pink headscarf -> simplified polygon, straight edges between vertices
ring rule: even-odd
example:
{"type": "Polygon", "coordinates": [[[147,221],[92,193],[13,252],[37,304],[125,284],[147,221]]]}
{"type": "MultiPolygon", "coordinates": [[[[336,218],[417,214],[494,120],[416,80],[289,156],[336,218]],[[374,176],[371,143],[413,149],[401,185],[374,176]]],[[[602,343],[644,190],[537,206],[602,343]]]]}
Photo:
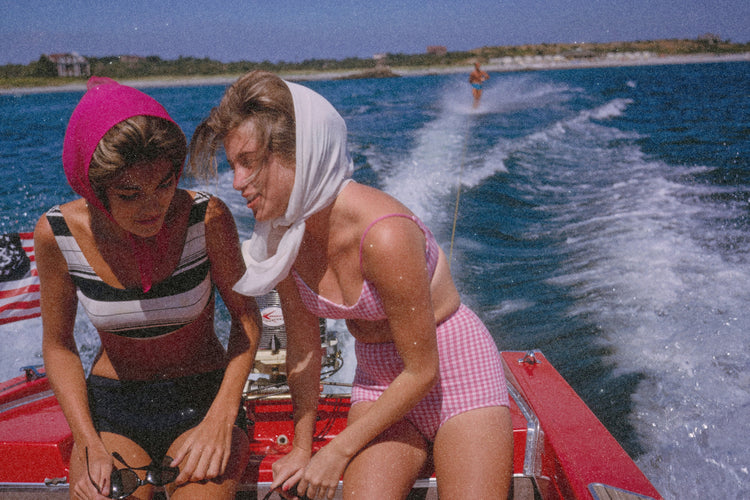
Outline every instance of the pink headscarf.
{"type": "MultiPolygon", "coordinates": [[[[160,117],[175,123],[164,108],[153,98],[133,88],[118,83],[112,79],[101,77],[91,77],[87,84],[87,91],[73,112],[66,131],[62,155],[64,170],[68,181],[74,191],[112,220],[112,216],[95,194],[89,179],[89,167],[94,152],[101,139],[114,125],[132,117],[142,115],[160,117]]],[[[148,249],[131,236],[131,241],[139,266],[143,290],[146,293],[151,287],[151,275],[153,264],[153,259],[148,249]]],[[[178,179],[181,171],[176,174],[178,179]]]]}

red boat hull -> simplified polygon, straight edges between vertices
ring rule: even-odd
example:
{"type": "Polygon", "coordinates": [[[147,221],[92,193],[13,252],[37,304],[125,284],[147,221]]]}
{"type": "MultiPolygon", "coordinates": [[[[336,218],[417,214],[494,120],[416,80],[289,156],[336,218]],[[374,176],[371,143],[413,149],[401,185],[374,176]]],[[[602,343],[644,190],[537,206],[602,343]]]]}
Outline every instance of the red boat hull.
{"type": "MultiPolygon", "coordinates": [[[[608,498],[601,491],[622,492],[621,498],[662,498],[643,473],[585,404],[541,353],[503,352],[503,359],[512,397],[511,408],[514,430],[514,498],[573,499],[591,499],[608,498]]],[[[33,498],[32,492],[47,497],[68,494],[66,481],[73,440],[65,419],[45,377],[35,378],[19,377],[0,384],[0,497],[33,498]]],[[[262,498],[271,483],[273,462],[288,452],[293,439],[292,406],[288,396],[248,400],[245,405],[248,412],[251,459],[242,481],[242,495],[262,498]]],[[[350,403],[348,395],[323,395],[320,400],[315,442],[315,450],[324,445],[345,428],[350,403]]],[[[415,486],[426,488],[435,499],[435,479],[426,477],[415,486]]]]}

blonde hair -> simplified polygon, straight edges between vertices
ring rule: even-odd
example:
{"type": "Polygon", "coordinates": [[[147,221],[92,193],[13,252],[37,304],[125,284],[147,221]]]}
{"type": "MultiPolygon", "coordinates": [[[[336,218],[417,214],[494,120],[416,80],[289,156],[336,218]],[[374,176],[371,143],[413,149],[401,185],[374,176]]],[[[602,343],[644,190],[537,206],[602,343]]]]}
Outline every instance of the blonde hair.
{"type": "Polygon", "coordinates": [[[188,174],[205,179],[216,176],[217,170],[216,154],[223,141],[230,132],[249,120],[253,122],[257,130],[260,149],[280,156],[284,164],[295,165],[296,144],[294,106],[291,93],[282,79],[272,73],[258,70],[249,73],[241,77],[227,89],[219,105],[213,108],[207,118],[196,128],[190,143],[189,151],[188,174]]]}
{"type": "Polygon", "coordinates": [[[91,158],[88,175],[91,186],[97,196],[104,205],[109,206],[104,193],[108,185],[128,168],[139,163],[152,162],[161,159],[167,159],[172,163],[175,175],[179,176],[187,154],[187,141],[180,128],[175,123],[161,117],[138,115],[118,123],[109,129],[99,142],[91,158]]]}

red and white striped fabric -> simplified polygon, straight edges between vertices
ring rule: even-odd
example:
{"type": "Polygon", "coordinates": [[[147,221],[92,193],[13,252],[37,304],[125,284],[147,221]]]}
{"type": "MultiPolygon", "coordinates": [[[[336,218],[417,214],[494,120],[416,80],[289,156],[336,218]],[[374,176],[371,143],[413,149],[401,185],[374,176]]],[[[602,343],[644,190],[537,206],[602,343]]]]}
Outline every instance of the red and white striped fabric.
{"type": "Polygon", "coordinates": [[[33,233],[29,232],[0,235],[0,324],[4,324],[40,316],[40,285],[34,256],[33,239],[33,233]]]}

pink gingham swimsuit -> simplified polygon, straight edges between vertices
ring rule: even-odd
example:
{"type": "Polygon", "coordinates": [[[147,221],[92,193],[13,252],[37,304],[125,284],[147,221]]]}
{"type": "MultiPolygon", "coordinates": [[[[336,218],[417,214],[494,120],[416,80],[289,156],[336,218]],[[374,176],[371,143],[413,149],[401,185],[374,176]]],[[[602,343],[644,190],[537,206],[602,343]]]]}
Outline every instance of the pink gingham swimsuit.
{"type": "MultiPolygon", "coordinates": [[[[440,426],[453,416],[474,409],[492,406],[509,406],[508,395],[501,360],[495,342],[481,320],[463,303],[453,314],[437,325],[440,379],[434,388],[405,416],[429,441],[433,441],[440,426]]],[[[393,342],[369,343],[355,340],[357,364],[351,398],[352,404],[364,401],[375,401],[397,376],[403,371],[404,365],[393,342]]],[[[320,317],[335,319],[349,319],[375,321],[387,319],[382,302],[374,286],[365,279],[361,294],[356,304],[349,306],[336,304],[317,294],[292,270],[293,275],[303,303],[310,312],[320,317]]],[[[413,220],[425,234],[428,272],[432,278],[437,265],[439,249],[433,234],[417,217],[403,214],[390,214],[375,220],[367,227],[360,241],[360,268],[362,264],[362,251],[365,236],[373,225],[387,217],[404,217],[413,220]]]]}

